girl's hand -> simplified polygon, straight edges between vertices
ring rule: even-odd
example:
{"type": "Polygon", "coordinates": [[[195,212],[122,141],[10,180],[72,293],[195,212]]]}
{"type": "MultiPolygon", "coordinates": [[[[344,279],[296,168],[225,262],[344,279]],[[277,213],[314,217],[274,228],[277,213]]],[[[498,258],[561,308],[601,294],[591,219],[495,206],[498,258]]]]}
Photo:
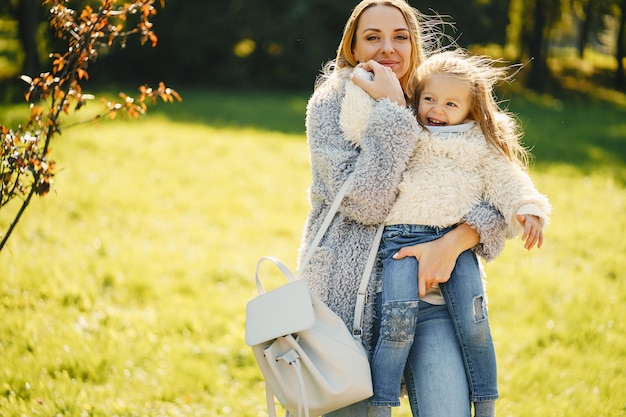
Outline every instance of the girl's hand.
{"type": "Polygon", "coordinates": [[[524,247],[528,250],[532,249],[537,243],[537,248],[541,248],[543,243],[543,233],[542,231],[543,227],[539,218],[539,217],[532,215],[524,215],[518,214],[517,217],[518,222],[524,227],[524,231],[522,235],[522,240],[525,241],[524,247]]]}
{"type": "Polygon", "coordinates": [[[391,101],[396,103],[401,106],[406,107],[406,101],[404,92],[396,75],[390,68],[384,66],[373,60],[360,64],[356,66],[374,74],[373,80],[368,80],[362,77],[351,74],[350,77],[353,82],[364,90],[375,99],[387,98],[391,101]]]}

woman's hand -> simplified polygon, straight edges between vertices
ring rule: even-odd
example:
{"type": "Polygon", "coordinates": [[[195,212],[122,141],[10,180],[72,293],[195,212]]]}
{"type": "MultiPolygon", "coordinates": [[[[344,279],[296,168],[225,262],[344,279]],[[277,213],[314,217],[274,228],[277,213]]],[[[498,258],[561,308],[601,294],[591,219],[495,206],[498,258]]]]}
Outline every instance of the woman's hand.
{"type": "Polygon", "coordinates": [[[419,296],[423,297],[429,289],[449,280],[459,255],[466,250],[474,246],[480,241],[476,231],[466,224],[461,224],[441,238],[433,241],[403,248],[394,255],[394,259],[401,259],[408,256],[412,256],[416,258],[419,264],[418,271],[418,282],[419,296]]]}
{"type": "Polygon", "coordinates": [[[399,81],[396,75],[391,68],[386,67],[371,59],[370,61],[357,65],[361,68],[374,74],[373,80],[368,80],[362,77],[351,75],[350,77],[355,84],[363,89],[375,99],[387,98],[391,101],[396,103],[401,106],[406,106],[406,101],[405,96],[399,81]]]}

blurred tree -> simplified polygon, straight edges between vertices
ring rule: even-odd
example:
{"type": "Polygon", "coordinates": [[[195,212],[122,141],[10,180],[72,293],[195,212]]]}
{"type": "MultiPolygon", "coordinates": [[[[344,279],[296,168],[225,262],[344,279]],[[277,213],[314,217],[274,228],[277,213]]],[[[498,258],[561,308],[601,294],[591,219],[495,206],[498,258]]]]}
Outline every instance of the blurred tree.
{"type": "MultiPolygon", "coordinates": [[[[154,20],[156,26],[169,29],[159,33],[159,53],[132,45],[127,46],[131,53],[123,53],[130,67],[142,68],[145,62],[152,62],[169,78],[175,77],[182,83],[192,82],[210,86],[244,87],[249,88],[294,88],[311,87],[323,63],[334,57],[343,30],[343,26],[356,2],[355,0],[318,0],[314,2],[303,0],[215,0],[190,4],[180,0],[167,0],[167,13],[158,14],[154,20]]],[[[96,71],[99,79],[120,79],[135,75],[132,70],[122,69],[113,64],[122,50],[118,47],[109,51],[96,71]]]]}
{"type": "MultiPolygon", "coordinates": [[[[621,20],[623,6],[623,0],[571,0],[573,7],[580,22],[579,35],[577,47],[579,57],[584,59],[584,51],[592,40],[597,40],[599,33],[606,28],[602,18],[609,16],[614,16],[621,20]]],[[[619,45],[620,40],[623,36],[623,29],[619,28],[624,25],[620,20],[616,33],[615,45],[619,45]],[[619,33],[622,29],[622,34],[619,33]]]]}
{"type": "Polygon", "coordinates": [[[598,6],[598,1],[590,0],[583,0],[581,3],[581,8],[582,12],[580,16],[578,16],[581,22],[577,48],[579,57],[583,60],[585,50],[589,41],[591,28],[598,11],[597,4],[598,6]]]}
{"type": "Polygon", "coordinates": [[[41,64],[37,42],[37,36],[43,15],[43,9],[41,6],[41,0],[13,0],[6,2],[3,11],[14,17],[18,24],[18,35],[24,54],[24,58],[21,68],[21,73],[33,75],[38,74],[41,69],[41,64]]]}
{"type": "Polygon", "coordinates": [[[509,23],[509,11],[511,0],[449,0],[444,2],[435,0],[421,0],[413,3],[422,13],[429,14],[436,13],[449,16],[451,21],[455,22],[458,38],[458,43],[463,46],[468,46],[478,44],[493,44],[504,46],[507,40],[507,27],[509,23]]]}
{"type": "MultiPolygon", "coordinates": [[[[156,26],[164,29],[159,32],[159,50],[147,49],[133,43],[112,44],[100,52],[99,65],[92,70],[93,78],[102,83],[118,84],[139,79],[146,82],[158,82],[157,74],[179,83],[234,88],[310,88],[322,65],[334,57],[345,22],[357,0],[215,0],[200,2],[187,2],[183,0],[167,0],[167,13],[159,13],[154,19],[156,26]],[[158,71],[146,71],[145,68],[158,68],[158,71]],[[128,65],[118,65],[121,59],[128,65]]],[[[528,74],[533,88],[541,89],[547,75],[548,43],[567,31],[570,38],[575,35],[570,21],[563,21],[560,17],[574,9],[580,25],[575,46],[581,56],[588,45],[597,46],[600,32],[607,30],[603,24],[606,16],[621,17],[618,6],[623,0],[446,0],[410,0],[411,4],[426,14],[450,15],[448,20],[456,22],[457,32],[448,34],[457,38],[462,46],[493,44],[505,47],[507,58],[523,61],[533,58],[528,74]]],[[[33,74],[37,57],[46,63],[48,58],[42,54],[42,29],[39,29],[39,56],[32,42],[36,37],[36,24],[26,24],[35,19],[40,8],[31,6],[42,0],[0,0],[0,13],[10,9],[15,20],[20,22],[24,51],[29,51],[23,73],[33,74]],[[22,18],[18,19],[18,9],[23,10],[22,18]]],[[[82,7],[87,4],[97,7],[101,0],[70,0],[74,7],[82,7]]],[[[43,43],[55,41],[52,36],[43,43]]]]}
{"type": "Polygon", "coordinates": [[[618,7],[620,16],[616,42],[616,54],[617,66],[614,84],[616,88],[621,89],[626,88],[626,83],[624,71],[624,60],[626,52],[626,33],[625,35],[626,27],[626,0],[622,0],[618,2],[618,7]]]}
{"type": "Polygon", "coordinates": [[[521,37],[522,41],[522,55],[519,60],[525,60],[526,56],[532,60],[527,81],[527,87],[540,91],[545,88],[550,77],[550,74],[547,63],[548,55],[548,42],[552,28],[561,15],[561,0],[531,0],[523,2],[523,13],[522,22],[524,23],[521,37]]]}
{"type": "Polygon", "coordinates": [[[17,6],[16,15],[18,19],[18,31],[21,42],[24,48],[25,57],[22,66],[22,73],[32,75],[38,74],[41,69],[41,65],[37,45],[37,34],[39,26],[41,22],[41,13],[42,9],[40,0],[19,0],[17,6]]]}
{"type": "MultiPolygon", "coordinates": [[[[271,3],[264,0],[214,0],[191,5],[181,0],[167,0],[168,13],[157,15],[154,20],[158,27],[168,28],[167,32],[159,33],[159,51],[141,49],[136,45],[127,46],[133,52],[124,54],[124,60],[140,71],[145,62],[152,62],[169,78],[178,78],[180,82],[199,82],[211,86],[222,86],[295,88],[310,87],[323,64],[335,56],[345,23],[357,0],[275,0],[271,3]]],[[[462,34],[459,40],[466,45],[477,43],[494,43],[501,44],[505,42],[509,0],[472,0],[472,5],[468,8],[466,0],[451,0],[443,5],[436,1],[413,1],[424,13],[433,14],[431,8],[442,14],[449,14],[460,19],[457,27],[462,34]]],[[[95,73],[98,79],[116,80],[134,76],[132,70],[122,69],[115,65],[108,65],[108,61],[117,62],[120,47],[110,50],[95,73]]]]}

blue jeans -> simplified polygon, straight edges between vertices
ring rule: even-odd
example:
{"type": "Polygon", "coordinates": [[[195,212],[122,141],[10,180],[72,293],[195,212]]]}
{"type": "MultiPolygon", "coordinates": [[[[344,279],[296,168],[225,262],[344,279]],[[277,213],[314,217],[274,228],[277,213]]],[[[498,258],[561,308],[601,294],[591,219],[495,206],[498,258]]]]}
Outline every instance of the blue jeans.
{"type": "MultiPolygon", "coordinates": [[[[413,417],[469,417],[470,411],[469,390],[464,363],[455,328],[446,305],[434,305],[420,301],[414,342],[409,353],[404,375],[413,417]]],[[[367,417],[369,399],[327,414],[326,417],[367,417]]],[[[378,312],[382,307],[382,301],[379,293],[376,300],[378,312]]]]}
{"type": "MultiPolygon", "coordinates": [[[[417,278],[418,264],[416,258],[410,256],[396,261],[392,256],[401,248],[438,239],[455,227],[442,228],[416,225],[395,225],[385,227],[379,251],[382,267],[382,301],[380,313],[380,332],[371,362],[374,394],[370,401],[373,406],[399,406],[400,383],[412,346],[418,339],[416,334],[419,309],[424,303],[419,303],[417,278]]],[[[491,336],[481,275],[477,259],[473,252],[468,249],[459,256],[449,281],[440,285],[457,338],[454,344],[460,345],[465,368],[470,400],[475,402],[495,400],[498,396],[495,352],[491,336]]]]}

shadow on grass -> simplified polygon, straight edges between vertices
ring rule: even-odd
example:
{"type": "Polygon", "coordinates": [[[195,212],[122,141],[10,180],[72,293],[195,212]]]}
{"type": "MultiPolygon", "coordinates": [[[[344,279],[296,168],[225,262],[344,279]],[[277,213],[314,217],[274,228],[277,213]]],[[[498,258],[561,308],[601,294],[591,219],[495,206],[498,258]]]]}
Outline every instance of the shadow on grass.
{"type": "Polygon", "coordinates": [[[622,97],[617,100],[607,98],[606,92],[581,91],[559,85],[553,85],[550,93],[538,94],[528,91],[508,93],[504,95],[508,102],[509,110],[516,113],[522,124],[524,131],[524,144],[531,149],[534,158],[533,165],[539,169],[555,163],[564,163],[575,167],[586,175],[601,169],[610,172],[612,176],[626,185],[626,104],[621,103],[622,97]]]}
{"type": "Polygon", "coordinates": [[[287,93],[279,92],[230,92],[198,89],[200,90],[183,90],[179,91],[183,99],[182,103],[166,104],[159,104],[148,111],[152,114],[160,114],[171,120],[179,122],[200,123],[220,128],[226,127],[235,128],[252,128],[260,130],[281,132],[287,134],[299,134],[304,135],[306,106],[310,93],[304,92],[287,93]]]}
{"type": "MultiPolygon", "coordinates": [[[[515,90],[499,92],[498,96],[508,103],[509,109],[518,115],[524,130],[524,143],[531,148],[534,158],[533,165],[540,169],[556,163],[571,165],[585,174],[601,169],[607,171],[621,183],[626,184],[626,94],[601,88],[582,80],[578,83],[572,78],[563,77],[558,80],[551,81],[547,93],[540,94],[525,90],[515,90]]],[[[148,114],[161,116],[176,122],[202,124],[219,128],[254,129],[304,136],[306,104],[311,92],[259,92],[235,90],[231,91],[187,88],[179,91],[184,100],[180,103],[160,103],[149,107],[148,114]]],[[[136,97],[136,86],[123,90],[136,97]]],[[[98,98],[104,94],[96,94],[98,98]]]]}
{"type": "MultiPolygon", "coordinates": [[[[524,142],[531,149],[534,157],[533,166],[540,169],[559,162],[570,165],[586,174],[593,172],[600,168],[609,171],[614,178],[626,185],[626,106],[589,93],[564,88],[555,84],[550,93],[538,94],[527,90],[503,93],[501,97],[508,101],[510,110],[517,114],[525,131],[524,142]]],[[[199,89],[179,91],[183,97],[183,103],[160,104],[149,110],[153,114],[158,114],[179,122],[200,123],[216,127],[249,128],[300,135],[305,134],[305,111],[310,92],[291,93],[273,92],[212,91],[199,89]]]]}

